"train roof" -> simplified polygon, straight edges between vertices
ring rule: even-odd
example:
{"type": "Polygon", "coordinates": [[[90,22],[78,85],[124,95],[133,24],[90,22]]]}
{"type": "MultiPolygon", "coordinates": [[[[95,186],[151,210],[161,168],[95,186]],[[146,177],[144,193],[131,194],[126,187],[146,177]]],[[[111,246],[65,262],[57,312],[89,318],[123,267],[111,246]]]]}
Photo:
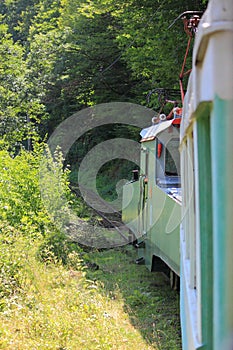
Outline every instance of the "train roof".
{"type": "Polygon", "coordinates": [[[175,119],[171,119],[171,120],[162,121],[159,123],[155,125],[153,125],[147,128],[145,128],[140,132],[141,138],[142,136],[141,142],[144,142],[154,140],[158,134],[170,127],[175,121],[175,119]]]}

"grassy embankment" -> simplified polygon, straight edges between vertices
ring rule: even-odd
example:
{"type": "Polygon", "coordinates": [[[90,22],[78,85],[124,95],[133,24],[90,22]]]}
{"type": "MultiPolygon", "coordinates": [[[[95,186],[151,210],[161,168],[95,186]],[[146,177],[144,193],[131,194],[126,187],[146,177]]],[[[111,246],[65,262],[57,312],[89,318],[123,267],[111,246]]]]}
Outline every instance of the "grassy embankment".
{"type": "MultiPolygon", "coordinates": [[[[97,349],[146,349],[180,350],[178,295],[170,289],[168,282],[162,275],[149,273],[144,266],[134,265],[135,253],[132,246],[109,250],[85,252],[65,237],[54,224],[41,203],[38,181],[38,162],[32,155],[24,154],[14,159],[10,158],[6,152],[1,152],[0,191],[1,208],[0,243],[0,348],[9,350],[56,349],[92,350],[97,349]],[[100,269],[93,269],[93,262],[98,265],[100,269]]],[[[64,179],[63,188],[67,185],[64,179]]],[[[77,203],[82,212],[81,204],[77,203]]]]}

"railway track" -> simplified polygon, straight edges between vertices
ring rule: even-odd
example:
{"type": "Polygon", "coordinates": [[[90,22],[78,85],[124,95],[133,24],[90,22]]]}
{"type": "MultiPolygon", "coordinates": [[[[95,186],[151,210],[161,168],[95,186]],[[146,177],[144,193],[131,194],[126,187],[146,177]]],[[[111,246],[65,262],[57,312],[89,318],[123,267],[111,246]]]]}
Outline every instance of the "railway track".
{"type": "MultiPolygon", "coordinates": [[[[92,191],[84,187],[80,188],[75,187],[71,185],[71,190],[77,197],[82,197],[96,217],[101,219],[95,220],[95,224],[84,222],[82,229],[79,227],[79,235],[76,234],[77,241],[82,244],[92,246],[98,248],[107,248],[115,246],[122,246],[133,242],[135,239],[131,231],[122,223],[121,218],[121,212],[117,210],[109,203],[103,200],[102,198],[92,191]],[[83,235],[80,234],[80,231],[82,231],[83,235]]],[[[73,231],[76,224],[74,224],[70,231],[73,231]]],[[[81,225],[81,218],[79,222],[81,225]]],[[[72,234],[74,239],[74,232],[72,234]]]]}
{"type": "MultiPolygon", "coordinates": [[[[116,259],[111,260],[113,264],[109,263],[106,265],[106,260],[101,260],[101,255],[95,255],[100,253],[93,250],[92,253],[95,257],[93,261],[87,265],[89,273],[93,273],[94,270],[99,270],[98,278],[105,280],[109,276],[116,275],[119,268],[122,277],[122,264],[129,264],[123,269],[130,272],[130,276],[127,280],[127,286],[133,290],[132,295],[139,286],[135,282],[138,278],[140,281],[140,287],[141,289],[144,282],[145,291],[142,292],[142,299],[147,293],[150,295],[149,302],[144,299],[143,303],[144,307],[147,311],[148,319],[154,319],[153,326],[151,330],[151,340],[161,343],[167,344],[168,340],[168,324],[172,331],[173,336],[171,342],[176,343],[176,349],[180,349],[180,333],[179,310],[179,293],[173,293],[172,296],[168,292],[169,280],[167,274],[159,274],[152,276],[148,286],[149,276],[145,276],[145,270],[137,269],[136,275],[132,275],[132,271],[135,271],[131,264],[137,265],[137,256],[134,250],[129,250],[129,246],[122,249],[116,249],[110,252],[106,249],[104,254],[115,254],[116,259]],[[160,327],[166,328],[166,340],[164,335],[159,333],[160,327]],[[155,328],[157,324],[158,331],[155,338],[155,328]],[[119,263],[119,257],[121,251],[121,255],[122,263],[119,263]],[[100,277],[102,272],[104,277],[100,277]],[[131,276],[137,276],[135,279],[131,276]],[[151,306],[150,302],[154,304],[151,306]],[[175,332],[175,341],[174,339],[175,332]]],[[[98,246],[99,242],[98,238],[93,246],[102,248],[111,248],[128,244],[133,243],[135,239],[131,232],[121,221],[121,213],[115,209],[111,204],[107,203],[93,192],[85,188],[88,198],[88,202],[92,202],[91,210],[102,220],[100,226],[104,226],[105,229],[115,232],[115,240],[117,234],[120,239],[120,244],[110,244],[104,233],[101,239],[102,246],[98,246]],[[103,212],[95,208],[97,204],[104,209],[109,213],[103,212]]],[[[129,308],[134,318],[141,313],[140,303],[138,308],[129,308]]],[[[72,191],[79,197],[83,196],[84,191],[77,188],[71,187],[72,191]]],[[[122,287],[125,293],[125,287],[123,282],[122,287]]],[[[147,327],[151,328],[151,321],[147,327]]],[[[117,278],[114,278],[114,284],[117,278]]],[[[113,284],[112,289],[115,289],[113,284]]]]}

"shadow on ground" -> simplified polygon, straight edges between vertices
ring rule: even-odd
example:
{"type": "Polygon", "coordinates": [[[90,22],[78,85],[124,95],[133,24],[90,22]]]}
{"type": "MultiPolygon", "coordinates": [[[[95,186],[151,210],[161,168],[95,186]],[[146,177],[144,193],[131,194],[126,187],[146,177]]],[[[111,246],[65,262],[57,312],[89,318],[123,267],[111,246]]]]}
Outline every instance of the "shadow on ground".
{"type": "Polygon", "coordinates": [[[134,262],[137,258],[135,248],[131,245],[118,248],[99,251],[93,251],[88,253],[88,259],[91,263],[87,269],[87,278],[100,282],[103,293],[111,298],[122,298],[124,303],[124,307],[127,312],[134,327],[139,330],[144,339],[152,346],[157,349],[166,350],[181,350],[181,344],[179,310],[179,294],[175,291],[171,290],[169,282],[166,276],[161,273],[152,273],[147,270],[145,266],[138,265],[134,262]]]}

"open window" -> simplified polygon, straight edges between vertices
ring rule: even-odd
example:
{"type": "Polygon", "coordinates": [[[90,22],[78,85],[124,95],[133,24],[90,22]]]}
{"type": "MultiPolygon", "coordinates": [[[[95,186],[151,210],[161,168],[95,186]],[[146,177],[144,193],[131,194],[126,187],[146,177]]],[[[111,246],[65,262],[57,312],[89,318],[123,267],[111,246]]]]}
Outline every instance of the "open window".
{"type": "Polygon", "coordinates": [[[179,139],[177,138],[173,138],[167,143],[165,153],[165,176],[180,176],[180,162],[179,143],[179,139]]]}
{"type": "Polygon", "coordinates": [[[164,189],[173,188],[180,188],[180,162],[179,141],[179,137],[169,137],[169,133],[161,140],[159,142],[162,142],[163,147],[162,152],[160,157],[156,159],[156,184],[160,187],[164,189]]]}

